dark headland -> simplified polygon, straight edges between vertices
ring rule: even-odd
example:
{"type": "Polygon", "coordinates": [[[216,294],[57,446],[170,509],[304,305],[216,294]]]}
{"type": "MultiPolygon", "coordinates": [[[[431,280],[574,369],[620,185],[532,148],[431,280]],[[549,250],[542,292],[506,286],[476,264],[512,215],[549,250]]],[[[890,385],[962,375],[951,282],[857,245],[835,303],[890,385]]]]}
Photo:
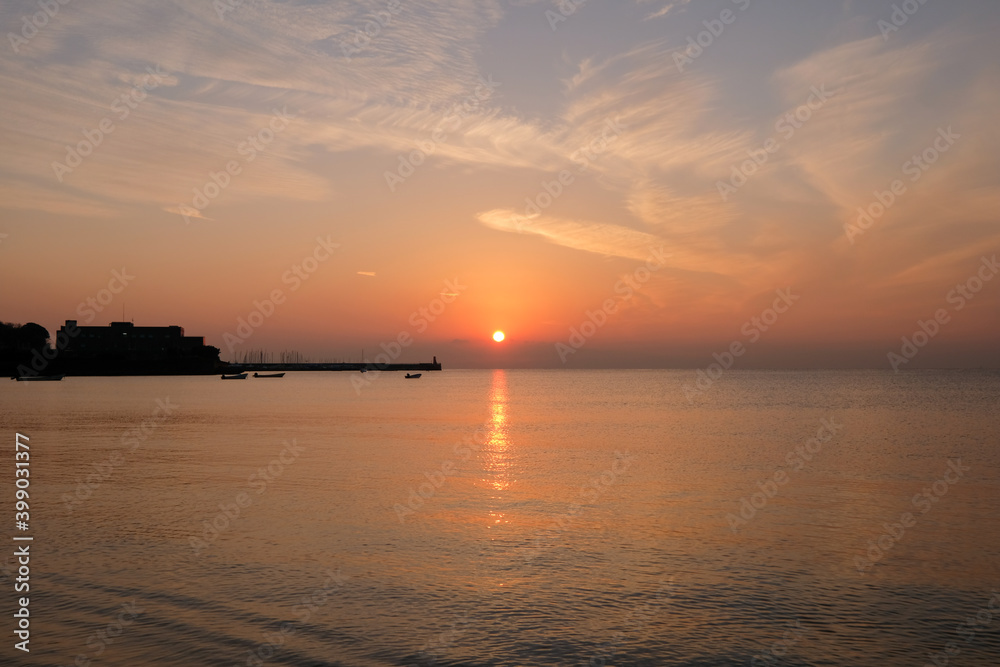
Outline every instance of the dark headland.
{"type": "Polygon", "coordinates": [[[0,373],[8,377],[61,374],[75,376],[209,375],[251,371],[429,371],[442,370],[435,356],[432,362],[406,363],[353,362],[343,363],[233,363],[220,361],[220,348],[204,344],[204,337],[186,336],[181,326],[141,327],[129,322],[113,322],[106,326],[79,326],[75,320],[66,320],[53,341],[44,327],[34,323],[19,325],[0,322],[0,373]]]}

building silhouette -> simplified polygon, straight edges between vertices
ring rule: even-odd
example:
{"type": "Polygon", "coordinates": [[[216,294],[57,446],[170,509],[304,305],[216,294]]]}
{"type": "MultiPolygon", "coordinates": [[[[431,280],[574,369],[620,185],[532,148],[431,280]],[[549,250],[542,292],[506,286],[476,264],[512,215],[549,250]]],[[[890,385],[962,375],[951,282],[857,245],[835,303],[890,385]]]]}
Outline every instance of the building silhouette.
{"type": "Polygon", "coordinates": [[[77,320],[67,320],[64,326],[59,329],[58,339],[68,341],[58,355],[59,371],[74,375],[105,375],[208,374],[217,372],[220,365],[218,348],[205,345],[203,337],[185,335],[184,329],[179,326],[152,327],[136,326],[131,322],[112,322],[107,326],[78,326],[77,320]]]}

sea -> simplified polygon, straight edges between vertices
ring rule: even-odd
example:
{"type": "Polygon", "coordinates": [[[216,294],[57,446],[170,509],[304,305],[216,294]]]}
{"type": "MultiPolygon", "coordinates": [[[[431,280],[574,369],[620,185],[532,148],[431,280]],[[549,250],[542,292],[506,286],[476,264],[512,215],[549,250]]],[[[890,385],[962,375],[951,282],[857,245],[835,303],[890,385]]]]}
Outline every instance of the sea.
{"type": "Polygon", "coordinates": [[[298,372],[279,379],[220,381],[219,377],[68,377],[60,382],[0,382],[0,429],[6,442],[0,468],[4,547],[0,555],[0,665],[301,666],[881,665],[1000,666],[1000,373],[993,371],[729,371],[713,380],[688,370],[447,370],[408,380],[400,373],[298,372]],[[17,488],[29,495],[21,527],[14,520],[17,488]],[[28,644],[17,633],[24,608],[29,615],[28,644]],[[28,545],[27,566],[14,553],[28,545]]]}

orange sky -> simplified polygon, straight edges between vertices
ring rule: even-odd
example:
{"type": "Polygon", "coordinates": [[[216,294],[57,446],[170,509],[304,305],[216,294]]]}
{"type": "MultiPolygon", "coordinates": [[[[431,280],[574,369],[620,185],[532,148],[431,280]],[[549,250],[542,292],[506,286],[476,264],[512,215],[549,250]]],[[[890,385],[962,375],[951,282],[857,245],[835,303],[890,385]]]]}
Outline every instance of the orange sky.
{"type": "Polygon", "coordinates": [[[587,3],[561,21],[548,2],[248,3],[223,14],[202,2],[69,3],[32,33],[22,21],[39,7],[19,0],[0,7],[0,23],[10,32],[0,55],[0,319],[57,328],[66,318],[102,324],[125,317],[143,325],[180,324],[233,358],[246,348],[297,349],[313,359],[355,359],[406,332],[414,337],[402,360],[438,359],[453,366],[706,366],[735,341],[748,344],[740,366],[888,366],[887,356],[941,308],[949,319],[908,366],[999,366],[1000,280],[984,282],[972,298],[948,295],[1000,251],[997,126],[1000,8],[988,0],[927,4],[896,27],[891,2],[654,1],[587,3]],[[789,288],[800,298],[754,341],[744,328],[789,288]],[[242,344],[225,338],[277,289],[284,298],[242,344]],[[559,349],[609,298],[615,307],[572,354],[559,349]],[[97,312],[88,306],[122,269],[134,277],[97,312]],[[891,204],[864,229],[857,227],[859,206],[878,212],[878,197],[891,204]],[[299,278],[293,268],[319,249],[320,260],[299,278]],[[419,309],[444,306],[432,323],[419,309]],[[500,346],[489,338],[497,328],[508,334],[500,346]]]}

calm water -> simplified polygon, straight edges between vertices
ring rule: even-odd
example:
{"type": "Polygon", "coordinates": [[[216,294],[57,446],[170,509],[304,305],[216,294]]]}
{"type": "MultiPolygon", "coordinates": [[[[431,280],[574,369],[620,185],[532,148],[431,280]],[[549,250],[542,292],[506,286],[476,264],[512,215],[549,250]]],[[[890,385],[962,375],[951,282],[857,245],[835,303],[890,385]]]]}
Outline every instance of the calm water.
{"type": "MultiPolygon", "coordinates": [[[[924,665],[954,642],[948,665],[1000,665],[1000,534],[1000,373],[731,372],[689,402],[682,388],[696,379],[691,371],[444,371],[414,381],[386,373],[356,394],[347,373],[299,373],[277,380],[220,381],[216,378],[68,378],[60,383],[0,383],[0,424],[11,453],[16,430],[31,435],[31,655],[14,650],[9,613],[0,663],[24,665],[606,665],[924,665]]],[[[12,505],[13,455],[7,453],[0,484],[12,505]]],[[[14,608],[9,556],[3,573],[3,609],[14,608]]]]}

